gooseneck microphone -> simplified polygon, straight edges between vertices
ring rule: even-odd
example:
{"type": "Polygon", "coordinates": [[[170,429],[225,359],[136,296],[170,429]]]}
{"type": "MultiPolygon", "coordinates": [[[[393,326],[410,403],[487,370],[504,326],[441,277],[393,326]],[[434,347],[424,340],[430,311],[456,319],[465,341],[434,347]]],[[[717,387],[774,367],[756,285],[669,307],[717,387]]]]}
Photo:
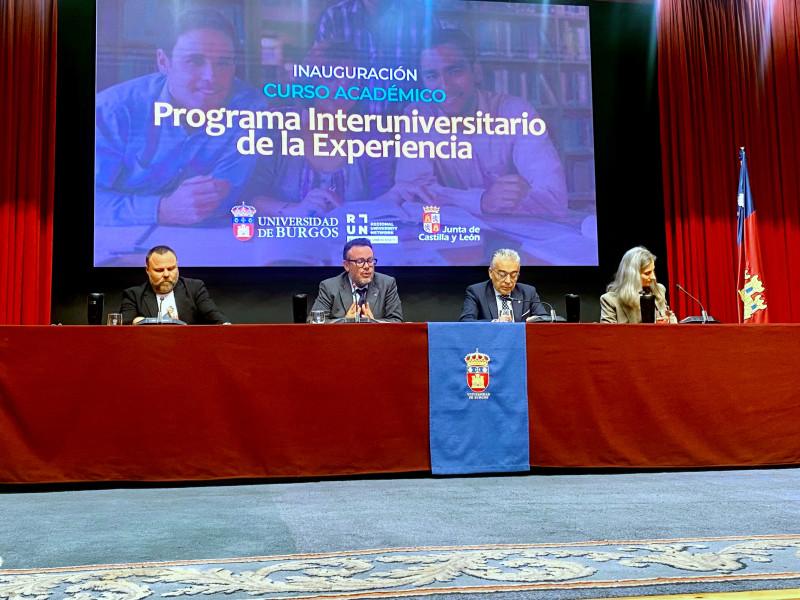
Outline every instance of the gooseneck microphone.
{"type": "MultiPolygon", "coordinates": [[[[520,319],[527,321],[526,315],[532,312],[533,305],[538,304],[544,305],[545,307],[549,308],[550,314],[546,316],[544,315],[533,315],[534,317],[538,316],[539,317],[538,321],[543,322],[555,322],[564,321],[563,317],[558,317],[553,307],[550,303],[540,300],[536,301],[528,301],[532,305],[520,315],[520,319]]],[[[514,302],[519,303],[524,305],[525,300],[512,298],[508,295],[507,299],[514,302]]]]}
{"type": "MultiPolygon", "coordinates": [[[[676,287],[681,291],[688,296],[698,304],[701,308],[702,322],[704,324],[709,322],[709,317],[703,305],[700,300],[695,297],[679,284],[675,283],[676,287]]],[[[681,322],[693,322],[688,320],[692,317],[690,317],[681,322]]]]}
{"type": "Polygon", "coordinates": [[[158,307],[158,313],[156,317],[146,317],[136,322],[136,325],[163,325],[185,325],[188,324],[178,318],[174,318],[169,312],[169,308],[166,316],[163,316],[162,312],[163,308],[164,297],[159,298],[158,307]]]}
{"type": "Polygon", "coordinates": [[[357,289],[353,291],[353,298],[355,305],[356,303],[356,308],[354,316],[354,322],[359,323],[361,320],[361,307],[362,305],[360,301],[361,297],[360,293],[357,289]]]}

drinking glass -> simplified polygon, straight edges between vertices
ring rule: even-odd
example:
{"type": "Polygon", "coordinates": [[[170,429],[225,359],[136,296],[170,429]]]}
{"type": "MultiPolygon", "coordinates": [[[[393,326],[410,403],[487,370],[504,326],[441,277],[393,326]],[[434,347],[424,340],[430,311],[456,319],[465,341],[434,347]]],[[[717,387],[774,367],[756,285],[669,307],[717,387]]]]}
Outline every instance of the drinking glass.
{"type": "Polygon", "coordinates": [[[311,311],[311,323],[316,324],[321,324],[325,322],[325,312],[321,310],[311,311]]]}
{"type": "Polygon", "coordinates": [[[123,325],[122,315],[121,313],[109,313],[107,317],[107,325],[123,325]]]}

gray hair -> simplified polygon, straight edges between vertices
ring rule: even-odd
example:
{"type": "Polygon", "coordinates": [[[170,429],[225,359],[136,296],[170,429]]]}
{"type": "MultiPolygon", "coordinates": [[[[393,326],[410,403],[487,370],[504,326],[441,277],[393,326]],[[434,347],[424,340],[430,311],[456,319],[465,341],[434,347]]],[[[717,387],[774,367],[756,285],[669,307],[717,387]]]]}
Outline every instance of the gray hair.
{"type": "Polygon", "coordinates": [[[509,249],[498,249],[492,255],[490,263],[490,267],[494,269],[495,265],[497,259],[509,259],[513,260],[519,264],[521,264],[520,256],[515,250],[509,249]]]}
{"type": "MultiPolygon", "coordinates": [[[[656,260],[656,256],[642,246],[637,246],[627,251],[622,258],[614,279],[606,288],[608,292],[614,293],[626,307],[638,309],[640,292],[642,288],[641,279],[641,271],[648,265],[656,260]]],[[[657,301],[666,301],[660,286],[656,283],[651,288],[651,293],[655,296],[657,301]]]]}

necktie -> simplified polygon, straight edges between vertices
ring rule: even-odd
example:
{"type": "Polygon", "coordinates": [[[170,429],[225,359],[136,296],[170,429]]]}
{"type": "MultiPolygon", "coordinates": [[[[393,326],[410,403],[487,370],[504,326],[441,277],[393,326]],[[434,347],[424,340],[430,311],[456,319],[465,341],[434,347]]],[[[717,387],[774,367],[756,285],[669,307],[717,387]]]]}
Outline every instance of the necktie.
{"type": "MultiPolygon", "coordinates": [[[[511,300],[510,296],[506,295],[501,295],[501,310],[504,311],[509,310],[510,312],[510,300],[511,300]]],[[[513,319],[513,312],[512,314],[512,321],[513,319]]]]}
{"type": "Polygon", "coordinates": [[[367,290],[367,288],[360,288],[356,290],[356,291],[358,295],[358,305],[362,307],[365,303],[365,299],[367,290]]]}

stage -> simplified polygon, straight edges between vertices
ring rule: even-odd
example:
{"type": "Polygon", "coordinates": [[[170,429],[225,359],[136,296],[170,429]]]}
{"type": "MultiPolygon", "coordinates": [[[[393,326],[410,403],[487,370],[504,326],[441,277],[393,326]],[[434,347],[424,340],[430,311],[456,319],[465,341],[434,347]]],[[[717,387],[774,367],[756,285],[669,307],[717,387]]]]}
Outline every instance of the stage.
{"type": "MultiPolygon", "coordinates": [[[[287,478],[429,471],[427,325],[423,324],[170,326],[154,327],[0,326],[0,483],[46,483],[88,481],[181,481],[250,478],[287,478]]],[[[526,326],[531,462],[532,467],[579,468],[667,468],[800,464],[800,325],[682,326],[577,324],[538,324],[526,326]]]]}

